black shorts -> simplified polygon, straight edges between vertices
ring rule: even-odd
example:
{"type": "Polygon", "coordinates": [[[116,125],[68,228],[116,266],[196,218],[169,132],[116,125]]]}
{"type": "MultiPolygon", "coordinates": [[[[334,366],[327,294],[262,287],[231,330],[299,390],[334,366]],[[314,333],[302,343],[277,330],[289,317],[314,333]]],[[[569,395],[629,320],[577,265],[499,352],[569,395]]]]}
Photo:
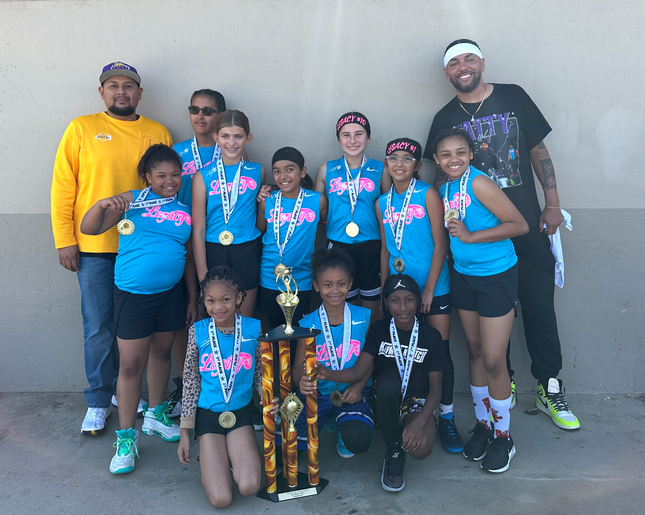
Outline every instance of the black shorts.
{"type": "Polygon", "coordinates": [[[247,425],[252,425],[253,405],[253,400],[248,405],[238,410],[233,411],[236,418],[235,424],[230,428],[223,428],[219,423],[219,417],[222,412],[214,412],[208,409],[197,408],[196,412],[195,431],[196,436],[200,436],[211,433],[225,435],[234,430],[247,425]]]}
{"type": "MultiPolygon", "coordinates": [[[[258,295],[258,310],[265,314],[269,319],[271,325],[271,329],[285,323],[284,315],[282,310],[276,301],[276,297],[279,295],[280,291],[276,290],[272,290],[259,286],[258,295]]],[[[298,325],[298,323],[305,315],[309,313],[309,308],[311,300],[311,290],[307,291],[298,291],[299,302],[294,312],[293,321],[293,325],[298,325]]]]}
{"type": "Polygon", "coordinates": [[[147,337],[156,332],[166,332],[180,330],[186,326],[186,300],[185,287],[181,281],[171,289],[163,292],[152,294],[136,294],[121,290],[114,286],[114,317],[116,329],[116,335],[122,340],[131,340],[147,337]]]}
{"type": "Polygon", "coordinates": [[[435,296],[433,299],[430,310],[429,315],[452,314],[452,305],[450,296],[450,292],[446,294],[438,296],[435,296]]]}
{"type": "Polygon", "coordinates": [[[347,300],[352,300],[360,294],[361,298],[368,301],[376,300],[380,300],[380,264],[381,240],[370,240],[360,243],[350,244],[329,240],[328,248],[335,246],[347,252],[354,262],[355,267],[353,277],[352,289],[349,293],[347,300]]]}
{"type": "Polygon", "coordinates": [[[205,242],[206,247],[207,265],[209,270],[217,266],[228,266],[234,270],[238,276],[242,287],[246,290],[251,290],[258,287],[261,245],[261,236],[254,240],[247,242],[225,246],[219,243],[205,242]]]}
{"type": "Polygon", "coordinates": [[[470,276],[462,274],[455,270],[451,275],[451,298],[453,306],[458,309],[478,312],[480,316],[493,318],[504,316],[517,306],[518,278],[518,268],[517,264],[508,270],[491,276],[470,276]]]}

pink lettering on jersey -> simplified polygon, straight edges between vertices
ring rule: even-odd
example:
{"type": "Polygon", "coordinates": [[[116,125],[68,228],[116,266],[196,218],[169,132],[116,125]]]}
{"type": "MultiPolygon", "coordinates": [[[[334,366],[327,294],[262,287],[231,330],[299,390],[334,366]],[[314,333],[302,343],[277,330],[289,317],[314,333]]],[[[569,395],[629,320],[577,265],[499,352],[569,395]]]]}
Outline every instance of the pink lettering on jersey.
{"type": "MultiPolygon", "coordinates": [[[[421,206],[412,204],[408,206],[405,224],[408,225],[411,223],[414,218],[420,219],[424,218],[426,214],[425,209],[421,206]]],[[[401,212],[396,212],[394,207],[391,207],[392,217],[393,222],[397,223],[401,212]]],[[[390,219],[389,214],[386,212],[383,220],[384,224],[390,224],[390,219]]]]}
{"type": "MultiPolygon", "coordinates": [[[[330,362],[329,356],[326,345],[322,344],[317,346],[316,350],[317,356],[317,360],[329,368],[330,362]]],[[[350,340],[350,351],[348,357],[348,361],[354,356],[359,357],[361,350],[361,346],[359,341],[355,340],[350,340]]],[[[336,348],[337,356],[339,360],[341,359],[343,350],[342,349],[343,346],[342,343],[336,348]]]]}
{"type": "MultiPolygon", "coordinates": [[[[306,208],[302,208],[299,214],[297,226],[299,226],[306,221],[312,223],[315,221],[315,213],[311,210],[306,208]]],[[[286,213],[281,207],[281,212],[279,218],[281,226],[287,223],[291,220],[292,212],[286,213]]],[[[269,218],[267,218],[267,223],[273,223],[274,209],[270,209],[269,218]]]]}
{"type": "Polygon", "coordinates": [[[142,217],[149,217],[156,218],[157,224],[166,221],[173,221],[177,227],[185,223],[190,226],[192,222],[191,217],[189,214],[182,211],[175,211],[167,212],[161,211],[161,206],[146,207],[146,212],[142,214],[142,217]]]}
{"type": "MultiPolygon", "coordinates": [[[[187,175],[192,177],[195,173],[197,170],[194,160],[190,160],[192,161],[187,162],[182,165],[182,176],[187,175]]],[[[211,163],[210,161],[207,163],[203,164],[202,168],[208,167],[211,163]]]]}
{"type": "MultiPolygon", "coordinates": [[[[255,180],[249,177],[241,176],[239,186],[239,194],[244,194],[247,190],[254,190],[257,188],[257,184],[255,180]]],[[[210,188],[209,195],[219,195],[220,192],[219,187],[219,183],[217,179],[216,179],[211,182],[210,188]]],[[[227,183],[228,192],[232,192],[232,183],[227,183]]]]}
{"type": "MultiPolygon", "coordinates": [[[[348,189],[347,182],[343,182],[342,177],[338,177],[330,180],[330,185],[329,194],[334,193],[340,195],[348,189]]],[[[375,186],[373,181],[368,178],[361,177],[360,182],[359,193],[364,190],[370,192],[374,191],[375,186]]]]}
{"type": "MultiPolygon", "coordinates": [[[[216,377],[218,374],[216,365],[212,353],[202,355],[201,359],[200,372],[211,372],[211,377],[216,377]]],[[[253,357],[247,353],[241,352],[238,361],[236,374],[243,368],[250,371],[253,367],[253,357]]],[[[231,356],[223,361],[225,370],[231,370],[232,356],[231,356]]]]}
{"type": "MultiPolygon", "coordinates": [[[[457,192],[453,195],[453,200],[449,200],[449,204],[450,208],[459,209],[460,194],[461,193],[457,192]]],[[[468,193],[466,193],[466,197],[465,206],[468,207],[471,203],[471,199],[468,193]]]]}

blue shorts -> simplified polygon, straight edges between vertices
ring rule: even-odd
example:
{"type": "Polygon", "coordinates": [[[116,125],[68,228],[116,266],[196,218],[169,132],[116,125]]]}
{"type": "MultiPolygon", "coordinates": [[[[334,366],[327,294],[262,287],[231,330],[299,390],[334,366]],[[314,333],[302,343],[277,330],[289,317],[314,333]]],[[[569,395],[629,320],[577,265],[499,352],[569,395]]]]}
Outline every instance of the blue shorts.
{"type": "MultiPolygon", "coordinates": [[[[351,404],[344,404],[339,407],[335,407],[331,402],[329,394],[318,394],[318,424],[319,434],[331,416],[335,419],[337,430],[342,422],[353,420],[358,420],[367,424],[374,432],[373,414],[371,404],[367,401],[370,399],[372,386],[363,388],[361,401],[351,404]]],[[[307,450],[306,397],[302,395],[299,389],[295,392],[305,406],[302,411],[296,422],[298,450],[307,450]]],[[[281,437],[279,432],[280,428],[276,428],[276,445],[281,445],[281,437]]]]}

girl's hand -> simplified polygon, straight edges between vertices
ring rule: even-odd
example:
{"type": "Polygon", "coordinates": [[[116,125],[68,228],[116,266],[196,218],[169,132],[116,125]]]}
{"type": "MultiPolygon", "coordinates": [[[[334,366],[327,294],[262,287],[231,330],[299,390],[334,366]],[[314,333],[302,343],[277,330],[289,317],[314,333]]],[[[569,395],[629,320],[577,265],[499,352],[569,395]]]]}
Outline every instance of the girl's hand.
{"type": "Polygon", "coordinates": [[[402,436],[403,440],[402,445],[403,449],[409,450],[416,450],[420,444],[423,435],[423,431],[424,425],[422,422],[420,417],[416,417],[403,431],[402,436]]]}
{"type": "Polygon", "coordinates": [[[314,374],[313,378],[308,377],[304,372],[299,383],[299,389],[303,395],[307,395],[316,393],[317,387],[317,382],[314,374]]]}
{"type": "Polygon", "coordinates": [[[456,237],[465,243],[469,243],[470,241],[471,234],[466,228],[462,221],[453,218],[448,221],[448,230],[451,236],[456,237]]]}
{"type": "Polygon", "coordinates": [[[322,380],[329,380],[329,374],[330,370],[323,364],[320,362],[316,362],[315,367],[315,368],[317,372],[317,378],[318,378],[322,380]]]}
{"type": "Polygon", "coordinates": [[[352,404],[357,402],[362,399],[362,390],[359,383],[354,383],[345,390],[342,395],[342,403],[352,404]]]}
{"type": "MultiPolygon", "coordinates": [[[[272,417],[275,420],[280,407],[278,398],[274,397],[271,402],[270,411],[269,413],[272,417]]],[[[262,401],[260,405],[265,406],[264,401],[262,401]]]]}
{"type": "Polygon", "coordinates": [[[187,327],[193,323],[198,320],[198,310],[197,303],[189,301],[187,306],[186,313],[186,325],[187,327]]]}
{"type": "Polygon", "coordinates": [[[185,465],[190,465],[191,463],[190,450],[189,431],[182,429],[177,452],[180,462],[185,465]]]}
{"type": "Polygon", "coordinates": [[[99,201],[99,205],[105,210],[110,209],[114,211],[122,213],[128,210],[130,202],[127,198],[121,195],[116,195],[111,197],[103,199],[99,201]]]}
{"type": "Polygon", "coordinates": [[[257,202],[262,202],[269,198],[271,194],[271,186],[269,185],[262,185],[258,193],[257,198],[257,202]]]}
{"type": "Polygon", "coordinates": [[[425,315],[430,313],[432,303],[433,299],[434,290],[426,287],[422,292],[422,296],[421,313],[425,315]]]}

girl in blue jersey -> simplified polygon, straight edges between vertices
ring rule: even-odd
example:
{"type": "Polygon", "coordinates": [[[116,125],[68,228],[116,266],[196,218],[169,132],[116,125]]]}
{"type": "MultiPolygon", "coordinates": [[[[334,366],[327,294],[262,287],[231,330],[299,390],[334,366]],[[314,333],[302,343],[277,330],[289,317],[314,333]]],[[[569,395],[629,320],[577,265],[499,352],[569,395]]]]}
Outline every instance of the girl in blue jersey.
{"type": "MultiPolygon", "coordinates": [[[[231,268],[217,266],[208,271],[200,286],[200,299],[204,304],[209,317],[196,323],[190,328],[187,357],[184,369],[181,423],[181,436],[177,452],[181,464],[190,465],[190,429],[194,428],[199,447],[199,459],[203,486],[208,499],[214,507],[220,508],[230,505],[232,498],[232,480],[236,483],[241,494],[246,496],[255,495],[260,486],[261,468],[260,456],[252,426],[252,393],[256,368],[260,363],[257,354],[257,339],[261,332],[260,321],[242,316],[236,313],[244,298],[245,293],[236,274],[231,268]]],[[[273,417],[277,412],[277,399],[273,399],[273,417]]]]}
{"type": "Polygon", "coordinates": [[[256,197],[264,180],[264,169],[260,164],[243,161],[245,146],[252,141],[248,119],[241,111],[227,110],[219,116],[214,137],[221,150],[221,158],[194,174],[192,189],[192,206],[194,221],[194,236],[193,240],[196,270],[199,280],[203,280],[208,270],[216,266],[231,266],[236,272],[248,294],[239,309],[244,316],[252,316],[256,302],[260,257],[261,234],[255,225],[257,212],[256,197]]]}
{"type": "Polygon", "coordinates": [[[284,147],[276,151],[272,159],[272,172],[276,186],[268,198],[260,198],[256,227],[264,234],[260,272],[259,309],[268,316],[271,330],[285,322],[283,313],[276,301],[276,297],[280,292],[276,284],[276,267],[280,264],[292,269],[292,275],[299,288],[298,296],[300,300],[293,316],[293,320],[296,324],[309,310],[312,284],[310,272],[310,260],[313,253],[318,222],[327,218],[327,201],[325,196],[312,190],[313,183],[307,173],[304,158],[296,148],[284,147]]]}
{"type": "Polygon", "coordinates": [[[414,279],[421,291],[420,313],[425,316],[426,322],[441,333],[449,364],[443,375],[442,396],[439,406],[439,430],[444,448],[453,453],[462,453],[463,444],[455,423],[453,412],[454,369],[449,350],[450,324],[452,310],[447,259],[447,244],[443,223],[443,207],[437,191],[429,185],[419,180],[418,172],[421,167],[422,148],[417,141],[407,138],[400,138],[389,142],[386,148],[385,169],[392,179],[390,191],[380,196],[376,204],[376,209],[382,241],[381,254],[381,279],[382,285],[391,274],[404,273],[414,279]]]}
{"type": "Polygon", "coordinates": [[[448,182],[441,187],[440,194],[443,200],[446,225],[449,232],[450,246],[454,260],[454,272],[451,278],[451,300],[458,310],[468,344],[470,378],[476,421],[471,440],[465,445],[463,453],[467,459],[482,460],[481,467],[489,472],[505,472],[516,449],[510,434],[511,384],[506,365],[506,352],[516,307],[518,282],[517,259],[511,238],[528,232],[528,225],[514,205],[496,184],[485,174],[469,166],[474,154],[472,140],[466,132],[460,129],[447,129],[438,134],[433,146],[433,157],[448,178],[448,182]]]}
{"type": "Polygon", "coordinates": [[[366,146],[370,142],[371,130],[369,122],[365,116],[358,112],[349,112],[340,117],[336,125],[336,135],[344,156],[338,159],[322,164],[318,169],[313,189],[328,197],[329,213],[327,221],[327,236],[330,246],[337,246],[346,251],[354,262],[353,286],[349,293],[348,300],[354,303],[359,303],[372,310],[374,319],[380,318],[380,295],[379,260],[381,243],[377,220],[374,210],[374,204],[380,193],[384,193],[390,186],[389,176],[383,173],[383,163],[365,156],[366,146]]]}
{"type": "Polygon", "coordinates": [[[115,269],[114,309],[120,361],[117,391],[120,430],[117,431],[116,452],[110,463],[110,470],[114,475],[133,471],[138,453],[138,432],[135,426],[143,373],[148,364],[147,379],[151,409],[144,407],[143,432],[158,435],[166,441],[178,441],[180,433],[179,427],[168,419],[170,407],[164,400],[169,377],[171,347],[176,332],[195,320],[197,315],[196,298],[196,284],[187,280],[189,300],[187,305],[181,279],[183,274],[187,279],[195,274],[189,241],[192,222],[190,208],[177,201],[177,194],[181,186],[181,159],[170,147],[159,144],[150,147],[142,157],[138,166],[138,174],[149,186],[144,190],[130,191],[99,201],[85,214],[80,229],[86,234],[101,234],[118,223],[119,247],[115,269]]]}
{"type": "MultiPolygon", "coordinates": [[[[304,317],[299,323],[301,327],[318,329],[322,331],[316,338],[316,360],[335,370],[342,370],[355,365],[363,347],[370,323],[371,310],[345,302],[352,287],[352,276],[354,265],[349,255],[340,249],[333,247],[329,249],[318,249],[311,257],[312,283],[316,291],[320,293],[322,304],[319,309],[304,317]]],[[[320,380],[311,381],[303,372],[305,357],[305,339],[299,339],[292,371],[294,383],[298,384],[301,397],[317,392],[319,428],[323,427],[329,418],[335,421],[338,432],[337,445],[338,454],[344,458],[350,458],[369,449],[373,432],[373,414],[368,399],[371,386],[372,367],[358,380],[352,384],[320,380]]],[[[296,423],[299,449],[306,449],[306,413],[302,412],[296,423]]]]}

